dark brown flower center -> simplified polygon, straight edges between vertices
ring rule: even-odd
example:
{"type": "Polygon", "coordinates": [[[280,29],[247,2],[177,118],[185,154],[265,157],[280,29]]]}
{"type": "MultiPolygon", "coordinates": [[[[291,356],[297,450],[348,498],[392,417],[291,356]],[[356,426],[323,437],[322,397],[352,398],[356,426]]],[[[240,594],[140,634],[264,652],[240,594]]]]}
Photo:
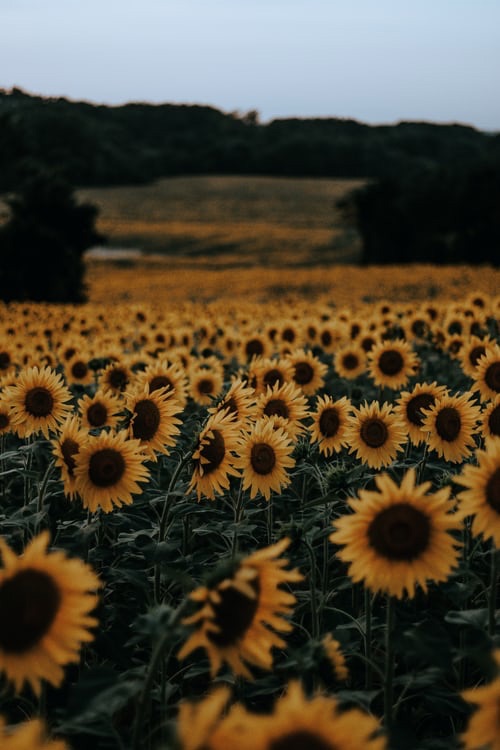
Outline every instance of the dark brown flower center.
{"type": "Polygon", "coordinates": [[[76,353],[76,348],[72,347],[68,347],[64,352],[64,359],[67,361],[71,359],[76,353]]]}
{"type": "Polygon", "coordinates": [[[491,412],[488,418],[488,426],[490,431],[492,435],[496,436],[500,436],[500,405],[497,405],[491,412]]]}
{"type": "Polygon", "coordinates": [[[289,342],[293,342],[296,338],[296,334],[295,330],[289,327],[286,327],[282,332],[282,339],[285,341],[289,342]]]}
{"type": "Polygon", "coordinates": [[[200,463],[204,474],[210,474],[218,468],[222,462],[225,456],[225,443],[222,431],[216,430],[212,430],[212,436],[203,438],[203,445],[200,450],[200,454],[207,462],[204,461],[200,463]]]}
{"type": "Polygon", "coordinates": [[[212,394],[214,390],[214,381],[209,378],[204,378],[199,381],[197,386],[199,393],[206,395],[212,394]]]}
{"type": "Polygon", "coordinates": [[[85,362],[81,361],[76,361],[71,368],[71,372],[73,376],[78,379],[82,379],[86,376],[88,372],[88,368],[85,362]]]}
{"type": "Polygon", "coordinates": [[[250,359],[254,356],[262,355],[264,351],[264,346],[261,340],[257,338],[253,338],[248,341],[245,346],[245,352],[246,356],[250,359]]]}
{"type": "Polygon", "coordinates": [[[273,386],[277,383],[280,387],[285,381],[283,375],[276,367],[267,371],[264,375],[263,380],[263,384],[267,386],[273,386]]]}
{"type": "Polygon", "coordinates": [[[294,369],[294,380],[297,384],[302,385],[307,385],[313,380],[314,376],[314,370],[310,363],[304,361],[302,362],[296,362],[294,369]]]}
{"type": "Polygon", "coordinates": [[[384,444],[388,437],[388,430],[386,424],[380,419],[374,417],[365,420],[361,427],[360,434],[361,438],[365,444],[372,448],[378,448],[384,444]]]}
{"type": "Polygon", "coordinates": [[[289,410],[287,404],[281,399],[270,399],[267,403],[264,409],[264,414],[267,416],[273,416],[275,415],[283,418],[288,419],[289,415],[289,410]]]}
{"type": "Polygon", "coordinates": [[[332,336],[330,332],[328,331],[322,331],[320,335],[320,340],[322,345],[327,347],[328,346],[332,343],[332,336]]]}
{"type": "Polygon", "coordinates": [[[54,400],[52,395],[48,389],[44,387],[33,387],[25,394],[25,409],[31,416],[38,417],[46,417],[51,413],[54,405],[54,400]]]}
{"type": "Polygon", "coordinates": [[[426,321],[419,319],[412,321],[411,330],[414,335],[418,337],[423,337],[427,330],[427,325],[426,321]]]}
{"type": "Polygon", "coordinates": [[[365,336],[361,341],[361,346],[365,352],[367,352],[371,351],[371,350],[375,344],[375,339],[369,336],[365,336]]]}
{"type": "Polygon", "coordinates": [[[30,650],[44,637],[49,630],[58,612],[61,601],[61,595],[58,587],[51,576],[44,572],[30,568],[26,568],[0,584],[0,611],[2,615],[0,619],[0,648],[8,653],[21,654],[30,650]]]}
{"type": "Polygon", "coordinates": [[[438,412],[435,423],[437,433],[441,439],[447,442],[451,442],[455,440],[460,433],[461,427],[461,419],[460,414],[456,408],[452,407],[445,407],[438,412]]]}
{"type": "Polygon", "coordinates": [[[424,416],[422,413],[423,410],[428,409],[435,403],[435,397],[428,393],[420,393],[409,400],[406,406],[406,412],[408,420],[413,424],[419,427],[423,425],[424,416]]]}
{"type": "Polygon", "coordinates": [[[469,353],[469,361],[475,368],[479,359],[486,353],[486,349],[484,345],[476,345],[469,353]]]}
{"type": "Polygon", "coordinates": [[[500,468],[498,468],[490,477],[486,485],[486,499],[488,503],[496,512],[500,514],[500,468]]]}
{"type": "Polygon", "coordinates": [[[281,736],[271,741],[268,746],[268,750],[336,750],[336,746],[330,742],[325,740],[312,732],[304,729],[292,731],[281,736]]]}
{"type": "Polygon", "coordinates": [[[155,435],[160,424],[161,418],[160,412],[158,406],[152,401],[147,398],[136,403],[134,410],[134,417],[132,427],[134,438],[147,441],[152,439],[155,435]]]}
{"type": "Polygon", "coordinates": [[[4,351],[0,351],[0,370],[3,370],[8,369],[11,363],[11,358],[8,352],[4,351]]]}
{"type": "Polygon", "coordinates": [[[104,426],[106,422],[108,417],[108,411],[105,405],[101,402],[96,402],[91,404],[87,410],[87,419],[89,423],[92,427],[99,427],[104,426]]]}
{"type": "Polygon", "coordinates": [[[393,505],[379,512],[373,519],[368,528],[368,539],[371,546],[375,549],[377,553],[391,560],[402,561],[411,561],[417,558],[428,548],[431,534],[431,528],[428,516],[408,503],[402,502],[393,505]]]}
{"type": "Polygon", "coordinates": [[[98,487],[110,487],[118,483],[125,473],[126,467],[125,461],[122,454],[117,450],[110,448],[104,448],[95,452],[91,457],[89,463],[88,475],[92,483],[98,487]]]}
{"type": "Polygon", "coordinates": [[[170,379],[163,375],[158,375],[153,377],[149,383],[149,391],[152,392],[161,388],[168,387],[174,390],[174,386],[170,379]]]}
{"type": "Polygon", "coordinates": [[[117,390],[124,390],[127,384],[128,380],[128,374],[124,369],[116,367],[110,370],[108,377],[109,382],[112,387],[117,390]]]}
{"type": "Polygon", "coordinates": [[[252,447],[250,459],[251,465],[255,472],[260,475],[266,475],[272,472],[273,469],[276,464],[276,457],[274,449],[268,443],[257,443],[252,447]]]}
{"type": "Polygon", "coordinates": [[[359,360],[357,356],[352,353],[344,355],[342,359],[342,363],[343,367],[347,370],[353,370],[357,368],[359,364],[359,360]]]}
{"type": "Polygon", "coordinates": [[[9,415],[4,412],[0,414],[0,430],[3,430],[9,426],[10,422],[9,415]]]}
{"type": "Polygon", "coordinates": [[[378,362],[379,368],[384,375],[393,376],[401,372],[404,366],[404,360],[400,352],[393,350],[386,350],[380,356],[378,362]]]}
{"type": "Polygon", "coordinates": [[[495,392],[500,393],[500,361],[496,361],[487,367],[484,377],[486,383],[489,388],[495,392]]]}
{"type": "Polygon", "coordinates": [[[260,584],[257,576],[249,584],[255,592],[255,598],[250,598],[232,586],[218,591],[220,598],[220,602],[213,606],[215,616],[214,621],[220,630],[216,633],[210,632],[207,637],[219,647],[226,647],[234,644],[245,635],[252,623],[259,604],[260,584]]]}
{"type": "Polygon", "coordinates": [[[337,433],[340,426],[340,421],[337,409],[333,407],[327,407],[322,412],[319,421],[319,428],[322,435],[328,438],[333,436],[337,433]]]}
{"type": "Polygon", "coordinates": [[[70,476],[73,476],[75,465],[76,467],[76,462],[73,456],[79,452],[79,444],[74,440],[70,438],[65,438],[61,444],[61,452],[63,456],[64,461],[70,476]]]}

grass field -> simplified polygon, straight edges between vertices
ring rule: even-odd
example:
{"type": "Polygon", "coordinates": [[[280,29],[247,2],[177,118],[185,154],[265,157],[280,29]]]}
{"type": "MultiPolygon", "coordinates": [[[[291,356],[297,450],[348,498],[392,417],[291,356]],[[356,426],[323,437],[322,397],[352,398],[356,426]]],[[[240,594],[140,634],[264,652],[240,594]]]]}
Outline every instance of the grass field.
{"type": "Polygon", "coordinates": [[[350,237],[347,243],[335,203],[337,199],[360,185],[363,181],[322,179],[222,176],[168,177],[150,185],[126,187],[100,188],[79,190],[79,198],[96,204],[100,208],[99,229],[109,237],[110,246],[135,247],[147,252],[175,253],[185,256],[219,255],[232,264],[247,265],[307,264],[326,262],[356,262],[358,250],[350,237]]]}

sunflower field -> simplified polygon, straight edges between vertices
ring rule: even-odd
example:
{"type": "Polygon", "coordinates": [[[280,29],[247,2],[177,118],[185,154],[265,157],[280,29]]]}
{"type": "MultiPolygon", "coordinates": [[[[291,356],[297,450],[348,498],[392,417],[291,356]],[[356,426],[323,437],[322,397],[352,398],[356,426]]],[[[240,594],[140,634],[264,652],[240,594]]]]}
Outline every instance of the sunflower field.
{"type": "Polygon", "coordinates": [[[327,297],[261,304],[243,302],[92,304],[75,307],[26,304],[0,305],[0,749],[11,750],[417,750],[500,748],[500,323],[500,296],[478,290],[457,300],[401,303],[389,299],[340,307],[327,297]]]}

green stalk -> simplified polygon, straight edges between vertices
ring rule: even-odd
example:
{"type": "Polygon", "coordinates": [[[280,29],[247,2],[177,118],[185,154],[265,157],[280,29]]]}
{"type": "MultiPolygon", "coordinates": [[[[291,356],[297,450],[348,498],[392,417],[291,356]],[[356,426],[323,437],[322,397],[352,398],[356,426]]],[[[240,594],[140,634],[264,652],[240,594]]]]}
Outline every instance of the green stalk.
{"type": "Polygon", "coordinates": [[[384,723],[387,730],[390,731],[393,719],[393,688],[394,666],[394,652],[392,635],[394,630],[395,610],[395,602],[394,597],[387,595],[386,616],[385,645],[384,695],[384,723]]]}
{"type": "Polygon", "coordinates": [[[498,552],[493,543],[490,552],[490,581],[488,607],[488,633],[491,638],[495,635],[496,627],[496,604],[498,580],[498,552]]]}
{"type": "Polygon", "coordinates": [[[267,532],[267,537],[268,545],[272,544],[273,520],[273,513],[272,492],[269,499],[267,502],[266,516],[267,532]]]}
{"type": "Polygon", "coordinates": [[[43,506],[47,487],[49,479],[55,464],[55,458],[49,464],[44,475],[39,488],[37,507],[38,513],[41,513],[43,506]]]}
{"type": "Polygon", "coordinates": [[[429,445],[428,441],[429,435],[427,435],[427,439],[425,444],[423,456],[417,466],[417,484],[421,482],[425,470],[429,449],[429,445]]]}
{"type": "Polygon", "coordinates": [[[304,537],[304,543],[307,549],[310,560],[310,582],[311,604],[312,628],[312,635],[314,639],[319,638],[319,624],[317,604],[316,597],[317,593],[316,588],[316,559],[311,545],[308,540],[304,537]]]}
{"type": "Polygon", "coordinates": [[[365,589],[364,595],[365,603],[365,634],[364,639],[366,663],[365,664],[365,689],[370,690],[372,686],[372,671],[371,667],[372,653],[372,613],[371,594],[369,589],[365,589]]]}
{"type": "Polygon", "coordinates": [[[243,480],[240,480],[238,491],[235,502],[234,509],[234,525],[235,525],[232,543],[231,553],[231,557],[233,561],[238,551],[238,526],[241,519],[242,503],[243,494],[242,490],[243,480]]]}

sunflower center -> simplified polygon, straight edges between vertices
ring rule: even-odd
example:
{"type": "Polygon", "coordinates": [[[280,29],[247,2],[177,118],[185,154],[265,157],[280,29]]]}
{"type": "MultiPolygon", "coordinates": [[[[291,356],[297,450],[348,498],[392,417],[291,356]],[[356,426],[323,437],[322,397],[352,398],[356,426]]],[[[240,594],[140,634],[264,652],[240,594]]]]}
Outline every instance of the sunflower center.
{"type": "Polygon", "coordinates": [[[7,428],[10,422],[8,415],[5,413],[0,413],[0,430],[7,428]]]}
{"type": "Polygon", "coordinates": [[[73,364],[71,368],[71,372],[74,377],[79,379],[83,378],[87,375],[88,369],[87,365],[82,361],[78,361],[73,364]]]}
{"type": "Polygon", "coordinates": [[[361,341],[361,345],[364,351],[367,352],[371,351],[371,350],[375,344],[375,339],[369,336],[365,336],[361,341]]]}
{"type": "Polygon", "coordinates": [[[313,733],[307,730],[295,730],[271,741],[268,746],[269,750],[306,750],[336,750],[336,746],[313,733]]]}
{"type": "Polygon", "coordinates": [[[251,625],[259,605],[260,586],[258,577],[248,583],[255,592],[255,598],[250,598],[232,586],[222,590],[218,589],[221,601],[213,606],[215,616],[214,621],[220,630],[216,633],[210,632],[207,637],[219,647],[226,647],[234,644],[243,637],[251,625]]]}
{"type": "Polygon", "coordinates": [[[391,376],[395,375],[403,369],[404,364],[404,360],[401,354],[395,350],[386,350],[380,355],[378,363],[379,368],[384,375],[391,376]]]}
{"type": "Polygon", "coordinates": [[[313,379],[314,375],[314,370],[312,366],[307,362],[299,362],[295,364],[294,375],[294,379],[297,384],[302,385],[306,385],[310,383],[313,379]]]}
{"type": "Polygon", "coordinates": [[[174,386],[169,378],[163,375],[158,375],[153,377],[149,383],[149,391],[152,392],[161,388],[168,387],[174,390],[174,386]]]}
{"type": "Polygon", "coordinates": [[[267,416],[273,416],[275,415],[283,418],[288,419],[289,415],[289,410],[285,402],[281,399],[270,399],[266,405],[264,409],[264,414],[267,416]]]}
{"type": "Polygon", "coordinates": [[[495,361],[486,370],[484,378],[487,385],[490,389],[500,394],[500,361],[495,361]]]}
{"type": "Polygon", "coordinates": [[[323,346],[329,346],[332,342],[332,336],[330,332],[328,331],[323,331],[320,336],[320,339],[323,346]]]}
{"type": "Polygon", "coordinates": [[[52,395],[48,389],[44,387],[34,387],[27,392],[25,398],[25,410],[31,415],[35,417],[47,417],[51,412],[54,405],[54,400],[52,395]]]}
{"type": "Polygon", "coordinates": [[[43,638],[50,628],[58,612],[61,601],[61,595],[59,589],[53,579],[45,572],[30,568],[26,568],[0,584],[0,610],[3,614],[0,620],[0,648],[9,653],[20,654],[31,649],[43,638]]]}
{"type": "Polygon", "coordinates": [[[151,440],[156,433],[160,424],[160,412],[157,405],[152,401],[147,398],[136,403],[134,410],[135,415],[132,426],[134,438],[141,440],[151,440]]]}
{"type": "Polygon", "coordinates": [[[357,356],[353,353],[349,353],[344,356],[342,360],[342,363],[345,369],[349,370],[353,370],[357,368],[359,364],[359,360],[357,356]]]}
{"type": "Polygon", "coordinates": [[[321,434],[326,437],[333,437],[338,431],[340,425],[340,421],[337,410],[332,407],[323,410],[319,420],[319,426],[321,434]]]}
{"type": "Polygon", "coordinates": [[[257,443],[252,447],[250,459],[251,465],[255,472],[260,475],[266,475],[272,472],[273,469],[276,464],[276,457],[272,446],[266,443],[257,443]]]}
{"type": "Polygon", "coordinates": [[[262,355],[264,351],[264,347],[261,341],[255,338],[248,341],[245,347],[245,353],[249,359],[255,355],[262,355]]]}
{"type": "Polygon", "coordinates": [[[435,423],[437,433],[441,439],[447,442],[453,442],[458,436],[461,429],[461,419],[458,410],[453,407],[445,407],[439,411],[435,423]]]}
{"type": "Polygon", "coordinates": [[[10,356],[8,352],[3,351],[1,352],[0,353],[0,370],[4,370],[8,368],[11,362],[11,360],[10,356]]]}
{"type": "Polygon", "coordinates": [[[87,419],[89,423],[93,427],[100,427],[104,425],[107,421],[108,413],[107,409],[103,403],[97,402],[90,405],[87,411],[87,419]]]}
{"type": "Polygon", "coordinates": [[[265,374],[263,378],[263,384],[273,387],[277,382],[281,386],[284,382],[284,378],[282,373],[278,369],[275,368],[268,370],[265,374]]]}
{"type": "Polygon", "coordinates": [[[67,361],[70,359],[77,353],[75,348],[73,347],[68,347],[65,351],[63,355],[65,360],[67,361]]]}
{"type": "Polygon", "coordinates": [[[411,329],[412,333],[418,337],[422,337],[425,335],[427,328],[425,321],[419,319],[412,322],[411,329]]]}
{"type": "Polygon", "coordinates": [[[66,467],[70,476],[73,476],[75,465],[76,467],[76,462],[73,456],[79,452],[79,444],[74,440],[70,438],[67,438],[62,441],[61,446],[61,450],[66,467]]]}
{"type": "Polygon", "coordinates": [[[402,502],[393,505],[379,512],[372,521],[368,529],[368,537],[370,545],[381,555],[391,560],[404,561],[410,561],[419,557],[427,548],[429,544],[431,531],[430,523],[427,515],[408,503],[402,502]]]}
{"type": "Polygon", "coordinates": [[[212,379],[208,378],[204,378],[199,381],[198,386],[198,390],[201,394],[205,394],[207,395],[212,393],[214,389],[214,383],[212,379]]]}
{"type": "Polygon", "coordinates": [[[419,427],[422,426],[424,418],[422,411],[431,407],[435,403],[435,399],[433,395],[426,393],[421,393],[409,400],[406,406],[406,413],[409,421],[413,424],[419,427]]]}
{"type": "Polygon", "coordinates": [[[123,390],[127,384],[128,378],[127,372],[121,368],[115,368],[110,371],[109,376],[109,382],[113,388],[119,390],[123,390]]]}
{"type": "Polygon", "coordinates": [[[498,513],[500,513],[500,467],[492,474],[488,481],[486,485],[486,499],[489,505],[498,513]]]}
{"type": "Polygon", "coordinates": [[[386,425],[381,419],[375,418],[370,418],[363,423],[360,431],[360,435],[365,444],[372,448],[378,448],[384,444],[388,437],[388,430],[386,425]]]}
{"type": "Polygon", "coordinates": [[[290,343],[294,341],[296,337],[296,333],[292,328],[286,327],[282,332],[282,339],[290,343]]]}
{"type": "Polygon", "coordinates": [[[475,367],[477,364],[479,359],[486,353],[486,349],[484,345],[478,345],[473,348],[469,353],[469,360],[471,364],[475,367]]]}
{"type": "Polygon", "coordinates": [[[493,409],[488,418],[488,426],[491,434],[496,436],[500,436],[500,404],[493,409]]]}
{"type": "Polygon", "coordinates": [[[209,438],[204,438],[204,444],[200,450],[200,456],[204,458],[208,463],[203,462],[202,465],[204,474],[209,474],[216,470],[219,467],[223,460],[225,455],[225,442],[222,432],[218,430],[212,430],[213,436],[209,438]]]}
{"type": "Polygon", "coordinates": [[[95,486],[102,487],[109,487],[114,485],[121,479],[125,472],[126,466],[125,461],[121,453],[114,449],[108,448],[104,448],[95,452],[90,459],[88,473],[90,479],[95,486]]]}

